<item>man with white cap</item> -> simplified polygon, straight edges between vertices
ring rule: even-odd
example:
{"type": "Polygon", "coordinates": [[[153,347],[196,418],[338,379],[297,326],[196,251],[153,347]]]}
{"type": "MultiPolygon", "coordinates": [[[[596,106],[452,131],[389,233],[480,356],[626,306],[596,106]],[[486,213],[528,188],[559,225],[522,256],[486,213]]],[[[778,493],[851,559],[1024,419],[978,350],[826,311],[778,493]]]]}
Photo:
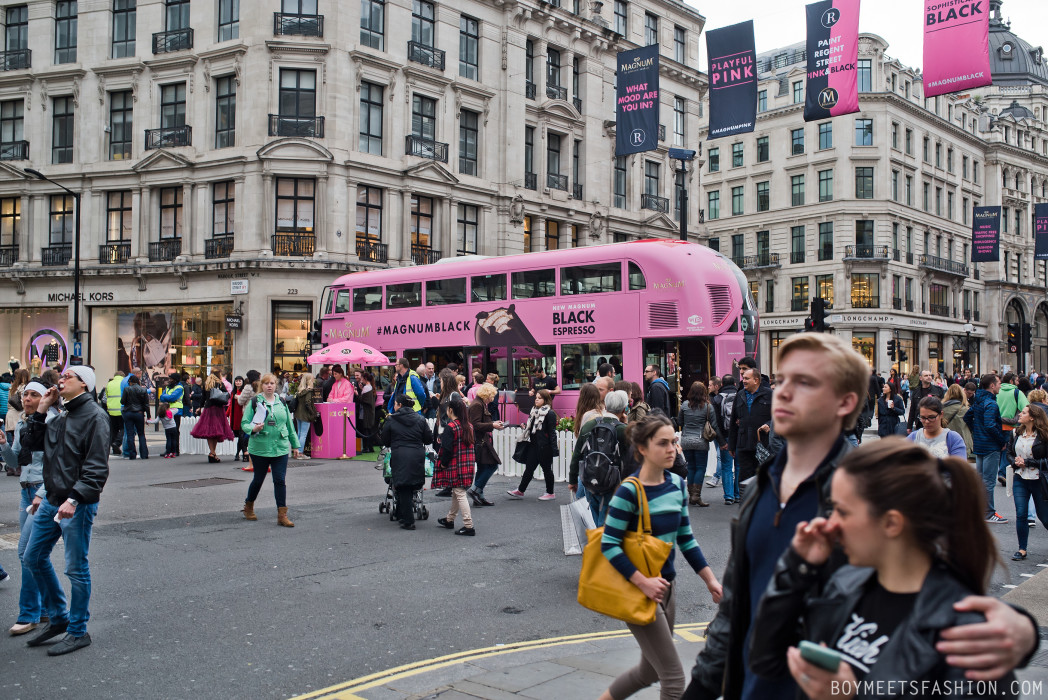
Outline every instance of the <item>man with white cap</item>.
{"type": "Polygon", "coordinates": [[[22,436],[23,449],[44,450],[43,477],[45,496],[33,498],[34,518],[23,560],[39,587],[50,624],[27,641],[27,646],[36,647],[64,633],[65,637],[47,651],[52,657],[87,647],[91,642],[87,629],[91,581],[87,559],[92,527],[101,494],[109,474],[108,464],[110,437],[108,416],[91,396],[95,386],[95,373],[89,366],[69,366],[61,375],[58,390],[51,386],[40,401],[36,413],[26,420],[28,428],[22,436]],[[71,599],[67,610],[65,594],[50,560],[51,552],[60,536],[65,544],[66,573],[71,582],[71,599]],[[60,393],[66,411],[49,422],[45,422],[48,409],[57,402],[60,393]]]}

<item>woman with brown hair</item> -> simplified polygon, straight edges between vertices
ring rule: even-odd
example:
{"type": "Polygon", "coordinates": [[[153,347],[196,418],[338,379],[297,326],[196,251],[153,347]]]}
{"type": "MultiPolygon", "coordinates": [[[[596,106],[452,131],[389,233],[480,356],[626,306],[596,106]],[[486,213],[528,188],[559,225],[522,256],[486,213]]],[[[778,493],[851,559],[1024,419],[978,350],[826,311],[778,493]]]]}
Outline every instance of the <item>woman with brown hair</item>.
{"type": "Polygon", "coordinates": [[[507,492],[511,499],[518,500],[522,498],[537,469],[541,467],[545,480],[546,492],[538,499],[544,501],[555,500],[552,462],[558,446],[556,433],[557,415],[552,408],[552,395],[548,389],[541,389],[534,394],[534,405],[527,420],[521,439],[528,443],[524,472],[521,478],[518,488],[507,492]]]}
{"type": "Polygon", "coordinates": [[[475,471],[474,433],[467,415],[467,406],[462,396],[456,395],[451,398],[445,411],[449,420],[440,437],[439,465],[433,480],[444,484],[452,489],[452,499],[448,515],[437,520],[438,526],[449,529],[454,529],[457,514],[461,511],[463,520],[463,527],[455,531],[456,535],[475,536],[475,530],[466,490],[472,484],[475,471]]]}
{"type": "Polygon", "coordinates": [[[641,420],[646,417],[651,410],[649,405],[645,401],[643,389],[639,383],[635,382],[630,382],[631,388],[629,392],[631,403],[631,407],[627,415],[627,423],[632,423],[641,420]]]}
{"type": "MultiPolygon", "coordinates": [[[[935,649],[943,629],[986,620],[981,613],[956,611],[954,605],[971,594],[984,595],[998,559],[995,541],[984,519],[985,490],[978,475],[965,460],[956,457],[936,458],[923,448],[893,436],[866,444],[846,456],[833,474],[831,485],[834,508],[830,517],[799,523],[790,547],[780,559],[768,589],[757,608],[752,628],[762,632],[751,637],[749,662],[752,672],[771,679],[790,673],[807,696],[816,699],[838,697],[830,689],[855,688],[856,681],[901,688],[910,683],[934,683],[936,687],[969,687],[962,697],[976,697],[976,684],[967,685],[964,668],[948,665],[945,655],[935,649]],[[834,673],[806,661],[795,646],[802,640],[825,645],[844,661],[834,673]],[[826,566],[840,544],[849,564],[839,568],[826,566]]],[[[1015,698],[1011,673],[998,681],[1006,696],[1015,698]]]]}
{"type": "Polygon", "coordinates": [[[1012,559],[1018,561],[1026,559],[1029,530],[1029,504],[1032,497],[1036,516],[1048,528],[1048,496],[1043,491],[1039,470],[1048,469],[1048,414],[1037,405],[1029,404],[1017,415],[1018,422],[1007,448],[1011,470],[1008,475],[1008,486],[1012,493],[1016,511],[1016,527],[1019,549],[1013,554],[1012,559]]]}
{"type": "Polygon", "coordinates": [[[494,430],[503,430],[504,424],[500,421],[492,420],[488,407],[498,394],[497,389],[491,384],[485,383],[476,388],[475,400],[469,404],[468,415],[475,437],[474,451],[476,456],[477,470],[472,486],[466,491],[475,506],[493,506],[495,504],[484,497],[484,489],[488,480],[496,472],[501,461],[493,446],[492,435],[494,430]]]}
{"type": "Polygon", "coordinates": [[[357,403],[359,410],[358,430],[362,441],[362,452],[368,453],[373,451],[373,447],[379,440],[376,430],[376,418],[375,414],[376,404],[376,391],[373,372],[368,371],[361,371],[361,380],[357,397],[357,403]]]}
{"type": "Polygon", "coordinates": [[[966,447],[967,457],[970,462],[974,460],[973,444],[971,432],[963,419],[968,410],[969,406],[962,384],[954,383],[947,390],[943,402],[942,422],[944,427],[959,434],[963,440],[966,447]]]}
{"type": "Polygon", "coordinates": [[[218,370],[213,370],[204,383],[204,407],[198,420],[191,431],[191,437],[206,440],[209,448],[208,463],[217,463],[222,461],[216,455],[217,443],[234,440],[234,436],[226,417],[226,406],[230,399],[230,396],[221,380],[218,370]]]}
{"type": "Polygon", "coordinates": [[[18,368],[14,373],[8,393],[8,406],[3,429],[8,433],[13,435],[14,427],[20,419],[23,408],[21,398],[21,394],[24,387],[30,381],[30,375],[28,370],[24,368],[18,368]]]}
{"type": "Polygon", "coordinates": [[[595,384],[591,383],[584,383],[580,389],[574,419],[574,432],[576,439],[579,436],[582,426],[591,419],[598,417],[603,413],[603,401],[599,391],[595,384]]]}
{"type": "Polygon", "coordinates": [[[703,501],[701,495],[710,449],[709,441],[704,437],[704,430],[708,424],[715,430],[715,416],[712,404],[708,401],[708,392],[706,387],[701,381],[694,381],[690,388],[687,399],[682,405],[677,418],[681,433],[680,444],[687,463],[687,484],[690,504],[706,508],[709,504],[703,501]]]}

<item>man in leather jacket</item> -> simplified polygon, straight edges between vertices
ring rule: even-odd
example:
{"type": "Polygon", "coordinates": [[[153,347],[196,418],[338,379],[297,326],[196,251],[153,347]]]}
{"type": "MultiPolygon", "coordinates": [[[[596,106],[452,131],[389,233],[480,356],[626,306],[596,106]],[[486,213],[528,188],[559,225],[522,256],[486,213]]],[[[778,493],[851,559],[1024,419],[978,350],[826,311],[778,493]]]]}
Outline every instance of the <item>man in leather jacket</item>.
{"type": "Polygon", "coordinates": [[[88,646],[91,642],[87,629],[91,581],[87,558],[93,524],[101,493],[108,478],[109,434],[108,416],[92,398],[95,382],[94,370],[85,366],[69,366],[62,375],[58,389],[52,387],[40,401],[37,412],[28,420],[23,442],[24,449],[44,451],[43,478],[46,500],[36,497],[33,502],[34,515],[33,528],[24,555],[24,562],[40,588],[49,622],[48,626],[27,641],[28,646],[34,647],[64,633],[65,637],[47,651],[50,656],[57,656],[88,646]],[[66,572],[70,579],[72,597],[67,611],[65,594],[51,563],[50,555],[59,537],[63,538],[65,546],[66,572]],[[45,419],[49,408],[57,402],[60,392],[66,411],[48,423],[45,419]]]}
{"type": "MultiPolygon", "coordinates": [[[[788,548],[798,523],[831,513],[830,483],[833,470],[852,447],[842,435],[855,426],[867,389],[869,368],[865,360],[840,338],[828,334],[808,333],[795,335],[781,345],[772,413],[776,430],[788,443],[771,464],[760,468],[746,490],[740,514],[731,526],[731,554],[722,582],[724,592],[717,614],[707,628],[707,642],[697,658],[684,700],[794,700],[798,690],[791,677],[764,679],[749,671],[747,657],[753,616],[781,555],[788,548]]],[[[1037,647],[1037,626],[1027,614],[990,597],[972,597],[957,605],[984,613],[990,624],[946,629],[937,651],[948,655],[952,665],[969,669],[970,678],[995,679],[1031,658],[1037,647]],[[992,651],[980,651],[987,641],[994,645],[992,651]]],[[[836,569],[846,561],[839,551],[827,569],[836,569]]]]}

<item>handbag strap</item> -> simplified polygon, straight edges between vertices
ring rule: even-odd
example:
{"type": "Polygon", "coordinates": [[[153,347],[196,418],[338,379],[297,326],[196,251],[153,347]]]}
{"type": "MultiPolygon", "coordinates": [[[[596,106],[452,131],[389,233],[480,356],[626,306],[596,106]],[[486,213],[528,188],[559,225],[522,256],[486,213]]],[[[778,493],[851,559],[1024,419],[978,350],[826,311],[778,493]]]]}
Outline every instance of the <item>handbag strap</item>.
{"type": "Polygon", "coordinates": [[[629,482],[633,483],[637,493],[638,510],[637,531],[639,533],[650,534],[652,530],[647,496],[643,485],[637,477],[628,477],[624,483],[629,482]]]}

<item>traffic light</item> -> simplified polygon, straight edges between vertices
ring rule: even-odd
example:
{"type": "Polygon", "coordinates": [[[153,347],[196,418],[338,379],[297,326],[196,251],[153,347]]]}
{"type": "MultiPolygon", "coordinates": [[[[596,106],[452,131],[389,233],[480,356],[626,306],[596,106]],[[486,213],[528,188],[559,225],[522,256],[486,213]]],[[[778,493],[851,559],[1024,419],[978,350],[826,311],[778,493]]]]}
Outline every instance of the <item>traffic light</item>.
{"type": "Polygon", "coordinates": [[[319,319],[313,322],[313,330],[308,333],[308,339],[311,344],[319,344],[322,342],[321,323],[319,319]]]}
{"type": "Polygon", "coordinates": [[[1007,352],[1011,354],[1019,354],[1021,345],[1020,340],[1021,325],[1017,323],[1009,323],[1007,327],[1007,352]]]}
{"type": "Polygon", "coordinates": [[[898,352],[898,361],[901,362],[907,362],[908,360],[908,354],[904,351],[900,349],[898,352]]]}
{"type": "Polygon", "coordinates": [[[811,316],[813,327],[816,332],[826,332],[825,315],[825,310],[826,302],[821,297],[817,297],[811,300],[811,316]]]}
{"type": "Polygon", "coordinates": [[[1021,345],[1023,353],[1028,353],[1032,352],[1032,326],[1028,323],[1023,323],[1021,327],[1021,345]]]}
{"type": "Polygon", "coordinates": [[[894,362],[896,358],[896,342],[894,338],[892,338],[887,341],[887,351],[888,357],[890,361],[894,362]]]}
{"type": "Polygon", "coordinates": [[[813,320],[811,316],[810,316],[805,319],[804,324],[804,332],[815,332],[816,328],[813,320]]]}

